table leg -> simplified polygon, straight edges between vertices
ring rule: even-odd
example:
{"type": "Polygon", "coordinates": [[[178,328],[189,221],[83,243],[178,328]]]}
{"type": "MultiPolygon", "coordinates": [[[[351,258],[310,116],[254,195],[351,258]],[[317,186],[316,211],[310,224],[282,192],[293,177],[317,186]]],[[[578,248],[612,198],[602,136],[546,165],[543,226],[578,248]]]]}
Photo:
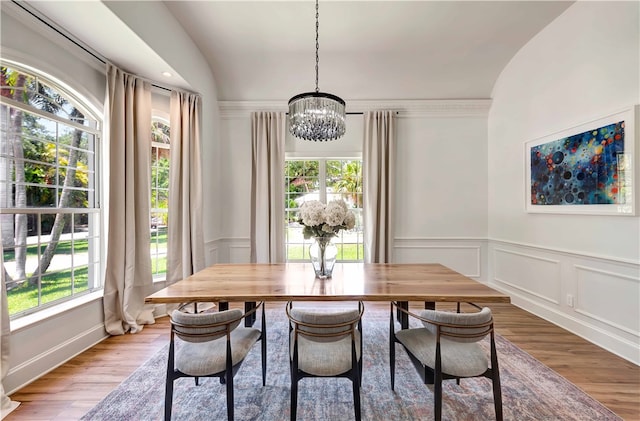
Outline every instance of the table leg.
{"type": "Polygon", "coordinates": [[[408,311],[409,305],[408,306],[408,301],[398,301],[397,304],[397,314],[396,316],[401,326],[401,329],[408,329],[409,325],[409,316],[405,313],[400,310],[403,309],[407,311],[408,311]]]}
{"type": "MultiPolygon", "coordinates": [[[[396,317],[401,326],[402,329],[407,329],[409,326],[408,315],[402,312],[400,308],[408,310],[408,302],[404,301],[397,301],[398,305],[396,317]]],[[[424,308],[428,310],[436,310],[436,302],[430,302],[424,301],[424,308]]]]}
{"type": "MultiPolygon", "coordinates": [[[[245,318],[245,327],[252,327],[254,324],[256,320],[256,314],[254,311],[254,313],[250,315],[245,318]]],[[[245,302],[244,307],[245,305],[245,313],[246,313],[256,308],[256,302],[245,302]]]]}
{"type": "Polygon", "coordinates": [[[227,302],[219,302],[218,305],[219,311],[225,311],[229,309],[229,303],[227,302]]]}

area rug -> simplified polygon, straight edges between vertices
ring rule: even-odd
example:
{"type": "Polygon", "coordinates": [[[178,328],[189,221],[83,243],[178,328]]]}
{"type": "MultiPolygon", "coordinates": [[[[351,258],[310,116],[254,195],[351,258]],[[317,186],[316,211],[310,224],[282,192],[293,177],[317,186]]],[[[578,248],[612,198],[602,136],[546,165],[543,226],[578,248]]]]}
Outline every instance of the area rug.
{"type": "MultiPolygon", "coordinates": [[[[499,335],[496,338],[502,386],[504,419],[509,420],[621,420],[616,415],[571,383],[499,335]]],[[[363,381],[361,395],[363,420],[433,420],[433,387],[422,383],[414,367],[400,345],[396,345],[396,383],[394,392],[390,387],[388,344],[389,312],[381,310],[366,311],[363,319],[364,355],[363,381]]],[[[290,416],[290,381],[287,350],[288,346],[286,317],[283,310],[267,310],[268,366],[266,387],[261,386],[260,346],[255,346],[234,379],[235,385],[235,420],[288,420],[290,416]]],[[[168,347],[164,347],[81,419],[87,421],[150,421],[163,419],[165,378],[168,347]]],[[[348,379],[308,378],[299,382],[298,420],[354,420],[351,383],[348,379]]],[[[197,387],[191,378],[182,378],[175,381],[173,420],[226,420],[226,401],[225,386],[220,384],[218,379],[202,379],[197,387]]],[[[495,420],[491,383],[488,378],[464,379],[459,386],[453,381],[445,381],[443,388],[443,420],[495,420]]]]}

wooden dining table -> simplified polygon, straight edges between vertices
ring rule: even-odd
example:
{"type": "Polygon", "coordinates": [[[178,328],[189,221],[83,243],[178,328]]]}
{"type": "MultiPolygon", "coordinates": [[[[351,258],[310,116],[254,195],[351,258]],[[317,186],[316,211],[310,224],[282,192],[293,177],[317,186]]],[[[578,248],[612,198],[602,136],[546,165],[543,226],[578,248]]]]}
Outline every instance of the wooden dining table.
{"type": "MultiPolygon", "coordinates": [[[[260,301],[396,301],[401,307],[408,308],[408,301],[420,301],[425,303],[425,308],[435,308],[435,302],[510,303],[509,296],[486,285],[461,274],[441,264],[433,263],[398,264],[394,263],[340,263],[335,266],[331,278],[317,279],[310,263],[284,263],[280,264],[215,264],[146,297],[146,303],[218,302],[221,311],[231,302],[244,302],[247,310],[260,301]]],[[[407,315],[403,312],[400,321],[403,328],[408,325],[407,315]]],[[[253,319],[246,322],[253,323],[253,319]]]]}

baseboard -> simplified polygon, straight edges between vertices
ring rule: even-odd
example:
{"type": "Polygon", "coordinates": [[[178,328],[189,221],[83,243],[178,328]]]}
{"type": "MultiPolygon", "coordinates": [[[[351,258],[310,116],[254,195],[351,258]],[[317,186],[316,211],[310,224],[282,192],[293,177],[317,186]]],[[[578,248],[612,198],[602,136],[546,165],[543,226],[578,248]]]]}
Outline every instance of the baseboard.
{"type": "Polygon", "coordinates": [[[26,361],[11,368],[8,373],[3,383],[7,395],[10,395],[18,390],[73,358],[109,337],[105,330],[103,322],[90,328],[46,351],[26,361]]]}
{"type": "Polygon", "coordinates": [[[548,306],[543,303],[537,302],[512,290],[507,291],[498,284],[490,283],[491,287],[509,294],[511,298],[511,303],[520,308],[527,311],[568,331],[636,365],[640,366],[640,352],[637,344],[618,336],[611,332],[606,331],[599,327],[576,318],[548,306]]]}

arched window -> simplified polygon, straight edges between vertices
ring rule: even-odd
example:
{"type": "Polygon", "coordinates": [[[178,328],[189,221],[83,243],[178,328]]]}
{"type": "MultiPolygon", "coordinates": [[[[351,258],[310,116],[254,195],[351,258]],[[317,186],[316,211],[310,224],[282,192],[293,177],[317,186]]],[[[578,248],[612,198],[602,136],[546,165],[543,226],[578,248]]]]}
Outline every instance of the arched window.
{"type": "Polygon", "coordinates": [[[102,288],[100,273],[100,235],[101,217],[98,194],[98,159],[101,123],[98,117],[91,112],[88,103],[45,76],[4,61],[0,66],[0,226],[3,249],[4,268],[7,278],[9,312],[13,318],[28,314],[50,305],[102,288]]]}
{"type": "Polygon", "coordinates": [[[167,246],[168,206],[169,182],[170,144],[170,129],[167,121],[154,117],[152,123],[151,156],[151,199],[150,203],[151,213],[150,217],[151,235],[151,249],[152,273],[155,280],[166,280],[167,246]]]}

